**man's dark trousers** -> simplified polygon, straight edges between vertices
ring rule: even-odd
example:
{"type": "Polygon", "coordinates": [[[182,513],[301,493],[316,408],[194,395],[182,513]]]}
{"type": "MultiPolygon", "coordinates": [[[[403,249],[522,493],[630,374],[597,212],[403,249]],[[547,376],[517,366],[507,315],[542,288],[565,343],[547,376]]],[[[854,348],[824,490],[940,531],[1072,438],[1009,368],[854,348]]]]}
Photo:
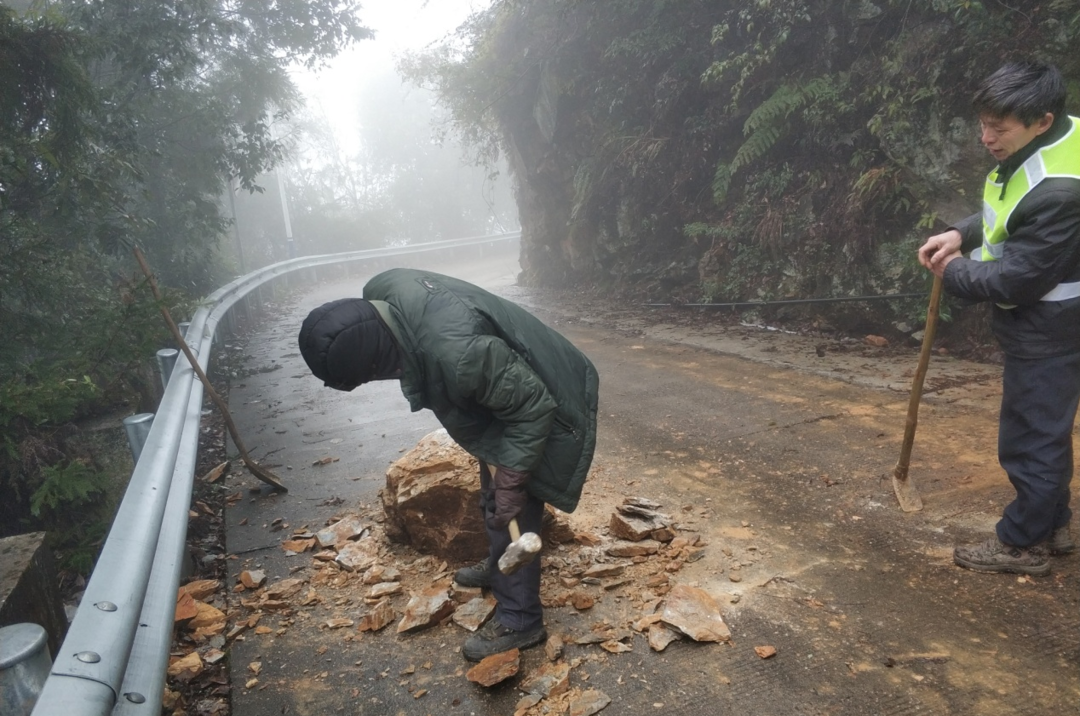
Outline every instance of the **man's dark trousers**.
{"type": "Polygon", "coordinates": [[[1027,359],[1006,355],[1003,379],[1003,391],[998,443],[999,459],[1017,493],[1016,499],[1007,506],[997,526],[997,536],[1003,543],[1019,547],[1030,547],[1046,541],[1054,530],[1067,525],[1071,516],[1069,487],[1073,472],[1072,432],[1080,396],[1080,352],[1055,357],[1027,359]]]}
{"type": "MultiPolygon", "coordinates": [[[[503,575],[498,568],[498,560],[511,542],[508,527],[494,528],[489,524],[495,509],[494,489],[489,467],[481,461],[480,465],[481,487],[481,508],[490,545],[489,566],[492,593],[498,602],[495,617],[502,625],[518,631],[529,631],[542,625],[543,621],[540,593],[541,566],[539,556],[510,575],[503,575]]],[[[525,506],[516,518],[521,533],[532,532],[541,534],[544,509],[544,502],[530,495],[525,506]]]]}

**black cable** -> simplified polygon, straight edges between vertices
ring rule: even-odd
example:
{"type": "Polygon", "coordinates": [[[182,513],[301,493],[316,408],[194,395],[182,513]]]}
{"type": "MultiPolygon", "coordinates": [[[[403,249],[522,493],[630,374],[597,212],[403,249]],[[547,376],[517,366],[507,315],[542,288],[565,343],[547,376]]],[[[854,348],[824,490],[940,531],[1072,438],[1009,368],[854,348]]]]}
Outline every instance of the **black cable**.
{"type": "Polygon", "coordinates": [[[769,301],[751,301],[716,303],[645,303],[644,307],[686,307],[709,308],[740,307],[744,306],[757,307],[803,304],[864,301],[887,300],[925,297],[924,293],[901,293],[872,296],[840,297],[808,299],[796,299],[769,301]]]}

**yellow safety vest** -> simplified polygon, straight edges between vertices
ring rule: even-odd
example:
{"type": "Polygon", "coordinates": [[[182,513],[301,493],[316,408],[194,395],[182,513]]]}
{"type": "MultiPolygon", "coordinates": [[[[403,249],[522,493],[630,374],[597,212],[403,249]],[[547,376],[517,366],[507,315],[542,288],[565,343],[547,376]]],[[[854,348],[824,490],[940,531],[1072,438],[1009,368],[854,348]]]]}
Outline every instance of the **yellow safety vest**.
{"type": "MultiPolygon", "coordinates": [[[[996,180],[997,168],[987,176],[984,189],[982,221],[983,231],[983,245],[971,253],[972,260],[993,261],[1002,258],[1005,242],[1008,238],[1007,225],[1012,213],[1023,198],[1043,180],[1049,178],[1072,178],[1080,180],[1080,118],[1069,116],[1072,125],[1066,135],[1057,141],[1034,152],[1012,175],[1003,194],[1001,182],[996,180]]],[[[1080,282],[1062,282],[1043,297],[1042,301],[1059,301],[1080,297],[1080,282]]],[[[1013,308],[1009,305],[1000,304],[1004,308],[1013,308]]]]}

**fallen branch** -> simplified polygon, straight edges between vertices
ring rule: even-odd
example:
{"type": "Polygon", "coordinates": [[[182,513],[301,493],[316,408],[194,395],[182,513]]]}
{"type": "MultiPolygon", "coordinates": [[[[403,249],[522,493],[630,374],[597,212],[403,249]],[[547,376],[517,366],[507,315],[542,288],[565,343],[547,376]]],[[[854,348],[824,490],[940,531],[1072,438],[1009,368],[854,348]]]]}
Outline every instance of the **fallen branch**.
{"type": "Polygon", "coordinates": [[[172,318],[162,298],[153,275],[141,250],[135,246],[134,254],[149,283],[153,296],[158,303],[166,323],[176,342],[186,357],[210,397],[221,412],[231,436],[239,451],[244,464],[255,477],[279,491],[287,492],[287,489],[273,473],[261,466],[251,458],[242,441],[226,404],[211,384],[172,318]]]}

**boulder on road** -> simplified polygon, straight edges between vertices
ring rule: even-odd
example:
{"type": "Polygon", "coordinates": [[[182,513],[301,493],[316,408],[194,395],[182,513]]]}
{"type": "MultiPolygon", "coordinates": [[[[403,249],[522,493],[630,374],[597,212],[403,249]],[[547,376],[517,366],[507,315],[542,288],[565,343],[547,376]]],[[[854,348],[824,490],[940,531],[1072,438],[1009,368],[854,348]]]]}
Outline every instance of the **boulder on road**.
{"type": "Polygon", "coordinates": [[[489,548],[479,507],[479,462],[456,444],[443,429],[423,437],[415,447],[391,465],[386,476],[386,486],[381,495],[386,518],[385,527],[387,535],[392,541],[410,545],[421,553],[434,555],[451,563],[475,562],[487,556],[489,548]]]}

